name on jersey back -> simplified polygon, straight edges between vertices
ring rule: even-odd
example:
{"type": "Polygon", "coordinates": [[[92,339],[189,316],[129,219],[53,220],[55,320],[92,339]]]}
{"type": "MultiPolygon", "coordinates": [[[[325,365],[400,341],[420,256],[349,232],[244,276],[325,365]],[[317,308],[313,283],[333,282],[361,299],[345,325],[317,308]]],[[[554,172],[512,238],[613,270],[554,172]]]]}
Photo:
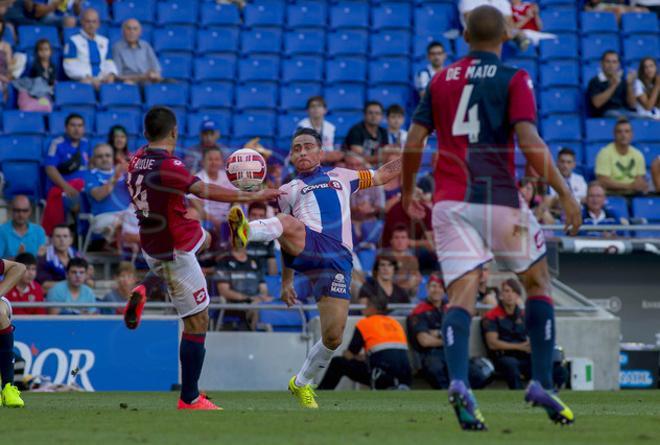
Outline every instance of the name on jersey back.
{"type": "Polygon", "coordinates": [[[151,170],[156,160],[147,158],[143,158],[138,160],[137,161],[132,168],[135,170],[151,170]]]}
{"type": "MultiPolygon", "coordinates": [[[[465,70],[464,77],[466,79],[482,79],[495,77],[497,70],[497,65],[472,65],[465,70]]],[[[460,80],[463,69],[463,67],[460,66],[456,67],[448,68],[446,75],[446,81],[460,80]]]]}

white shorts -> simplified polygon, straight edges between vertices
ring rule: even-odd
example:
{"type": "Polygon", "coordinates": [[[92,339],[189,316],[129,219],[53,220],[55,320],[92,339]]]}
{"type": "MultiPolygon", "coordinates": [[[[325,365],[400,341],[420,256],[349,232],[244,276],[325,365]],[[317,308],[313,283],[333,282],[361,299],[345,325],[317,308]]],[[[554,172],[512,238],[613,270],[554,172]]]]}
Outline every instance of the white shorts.
{"type": "Polygon", "coordinates": [[[5,304],[8,310],[8,316],[9,320],[11,320],[13,312],[12,307],[10,302],[7,298],[3,297],[0,297],[0,304],[5,304]]]}
{"type": "Polygon", "coordinates": [[[176,308],[178,313],[181,318],[189,317],[203,311],[209,304],[209,300],[206,279],[197,260],[196,253],[209,235],[205,231],[203,236],[195,247],[189,252],[177,250],[174,253],[174,261],[165,261],[153,258],[143,251],[144,256],[151,271],[166,282],[170,298],[176,308]]]}
{"type": "Polygon", "coordinates": [[[434,204],[432,217],[437,255],[441,265],[445,286],[449,286],[454,281],[483,264],[493,259],[513,272],[522,273],[528,269],[545,254],[546,250],[543,232],[537,220],[526,204],[522,203],[519,209],[505,206],[467,203],[458,201],[442,201],[434,204]]]}

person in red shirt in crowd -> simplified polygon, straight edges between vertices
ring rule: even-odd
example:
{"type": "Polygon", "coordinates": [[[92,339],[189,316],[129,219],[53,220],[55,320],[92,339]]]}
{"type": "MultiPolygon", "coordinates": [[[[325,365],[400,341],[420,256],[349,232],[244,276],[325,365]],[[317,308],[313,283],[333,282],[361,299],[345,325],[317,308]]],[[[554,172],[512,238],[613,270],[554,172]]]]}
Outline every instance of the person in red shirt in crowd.
{"type": "Polygon", "coordinates": [[[542,27],[542,23],[539,12],[539,8],[537,4],[529,2],[525,2],[520,0],[511,0],[512,17],[515,27],[520,30],[524,30],[541,31],[542,27]]]}
{"type": "MultiPolygon", "coordinates": [[[[37,260],[35,256],[27,252],[16,255],[15,262],[25,265],[26,271],[18,283],[5,296],[11,303],[36,302],[44,302],[44,293],[40,284],[35,280],[37,272],[37,260]]],[[[47,310],[43,307],[33,308],[13,308],[13,315],[47,315],[47,310]]]]}

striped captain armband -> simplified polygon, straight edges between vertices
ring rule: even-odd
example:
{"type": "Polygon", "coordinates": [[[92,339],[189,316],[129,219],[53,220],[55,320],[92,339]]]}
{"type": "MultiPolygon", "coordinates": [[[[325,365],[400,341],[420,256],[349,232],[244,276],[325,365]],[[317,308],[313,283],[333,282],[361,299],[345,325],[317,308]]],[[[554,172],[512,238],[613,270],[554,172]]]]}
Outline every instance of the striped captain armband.
{"type": "Polygon", "coordinates": [[[371,187],[373,184],[373,178],[372,174],[370,170],[359,170],[358,173],[359,185],[359,189],[365,189],[371,187]]]}

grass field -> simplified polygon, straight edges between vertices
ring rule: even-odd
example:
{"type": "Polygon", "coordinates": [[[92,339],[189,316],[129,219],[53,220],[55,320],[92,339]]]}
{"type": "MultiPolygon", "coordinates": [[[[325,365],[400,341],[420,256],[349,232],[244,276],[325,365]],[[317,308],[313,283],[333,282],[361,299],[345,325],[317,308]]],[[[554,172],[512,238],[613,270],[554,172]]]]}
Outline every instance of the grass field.
{"type": "Polygon", "coordinates": [[[522,392],[490,390],[478,392],[479,401],[489,427],[489,432],[461,432],[447,403],[445,393],[428,391],[400,392],[321,392],[318,399],[322,409],[303,412],[286,392],[211,393],[212,399],[226,409],[222,412],[177,412],[174,408],[177,396],[173,393],[106,393],[24,394],[26,408],[21,410],[0,408],[0,443],[9,445],[26,444],[153,444],[260,444],[312,445],[407,444],[423,445],[438,444],[507,444],[660,444],[660,391],[595,392],[591,393],[563,392],[562,396],[578,416],[575,425],[563,428],[552,424],[541,410],[529,408],[521,402],[522,392]]]}

